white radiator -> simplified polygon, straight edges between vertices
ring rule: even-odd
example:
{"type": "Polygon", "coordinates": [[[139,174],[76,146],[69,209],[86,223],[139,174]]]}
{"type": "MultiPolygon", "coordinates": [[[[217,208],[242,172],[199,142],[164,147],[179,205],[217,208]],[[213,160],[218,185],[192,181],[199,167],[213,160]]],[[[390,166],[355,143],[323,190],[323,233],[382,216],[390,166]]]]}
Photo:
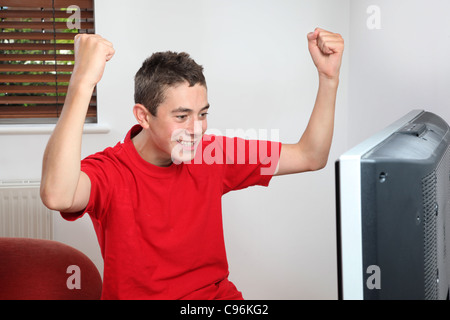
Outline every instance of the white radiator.
{"type": "Polygon", "coordinates": [[[39,181],[0,181],[0,237],[16,237],[31,238],[46,239],[53,240],[53,212],[45,207],[42,203],[39,192],[39,181]]]}

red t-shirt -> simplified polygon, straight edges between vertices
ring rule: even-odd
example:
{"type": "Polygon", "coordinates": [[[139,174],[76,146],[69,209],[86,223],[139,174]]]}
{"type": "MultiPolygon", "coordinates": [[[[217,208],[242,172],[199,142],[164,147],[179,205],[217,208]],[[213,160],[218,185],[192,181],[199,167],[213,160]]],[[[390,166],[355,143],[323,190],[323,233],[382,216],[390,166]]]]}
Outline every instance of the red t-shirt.
{"type": "Polygon", "coordinates": [[[253,141],[209,135],[205,135],[193,161],[164,167],[154,166],[140,157],[131,140],[142,128],[138,125],[132,128],[123,142],[88,157],[81,162],[81,170],[87,174],[91,181],[91,191],[89,203],[84,211],[77,214],[61,213],[66,220],[76,220],[87,212],[91,217],[98,239],[104,261],[103,288],[102,299],[242,299],[242,295],[227,278],[229,274],[224,242],[221,206],[221,196],[232,190],[242,189],[252,185],[267,186],[277,165],[281,148],[281,143],[262,141],[253,141]]]}

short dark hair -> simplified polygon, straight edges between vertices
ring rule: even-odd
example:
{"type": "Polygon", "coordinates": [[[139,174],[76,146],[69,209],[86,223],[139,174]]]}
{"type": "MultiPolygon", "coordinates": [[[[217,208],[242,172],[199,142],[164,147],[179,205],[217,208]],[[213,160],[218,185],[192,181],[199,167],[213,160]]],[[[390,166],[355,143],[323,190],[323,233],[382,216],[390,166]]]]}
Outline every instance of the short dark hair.
{"type": "Polygon", "coordinates": [[[135,75],[135,91],[134,96],[135,102],[144,105],[154,117],[156,116],[157,108],[165,99],[165,92],[168,87],[177,85],[187,81],[191,87],[197,84],[202,85],[206,87],[206,81],[203,72],[203,67],[199,65],[185,52],[178,53],[170,51],[160,52],[155,53],[144,61],[141,67],[135,75]]]}

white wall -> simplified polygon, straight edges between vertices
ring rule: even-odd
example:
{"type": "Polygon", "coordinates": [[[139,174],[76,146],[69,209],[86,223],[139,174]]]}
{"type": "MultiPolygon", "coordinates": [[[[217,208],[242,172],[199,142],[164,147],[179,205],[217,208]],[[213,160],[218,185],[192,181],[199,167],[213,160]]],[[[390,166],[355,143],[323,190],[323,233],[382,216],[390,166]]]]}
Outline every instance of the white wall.
{"type": "MultiPolygon", "coordinates": [[[[134,123],[131,111],[133,104],[133,77],[143,60],[154,52],[162,50],[187,51],[205,68],[211,105],[209,126],[225,133],[225,129],[279,129],[279,140],[283,142],[297,142],[306,126],[316,96],[318,79],[307,48],[306,34],[318,26],[343,34],[347,44],[338,96],[335,137],[328,166],[320,172],[274,178],[269,188],[256,187],[228,194],[223,199],[225,235],[232,280],[248,299],[335,299],[337,295],[334,184],[334,161],[347,147],[348,87],[350,4],[349,0],[310,0],[306,1],[244,0],[221,1],[217,0],[180,1],[132,0],[129,6],[118,6],[119,1],[96,0],[96,31],[114,43],[116,55],[109,63],[98,89],[99,120],[112,128],[109,134],[84,136],[83,157],[118,142],[134,123]]],[[[49,134],[33,136],[21,135],[0,135],[0,179],[40,178],[42,154],[49,134]]],[[[56,239],[79,248],[90,256],[101,269],[102,264],[100,254],[91,223],[87,217],[75,223],[67,223],[55,214],[56,239]]]]}
{"type": "Polygon", "coordinates": [[[350,55],[348,133],[348,144],[354,145],[390,124],[412,109],[424,109],[438,114],[450,124],[450,62],[449,58],[450,46],[450,2],[446,0],[359,0],[351,2],[350,36],[352,45],[350,55]],[[379,7],[381,29],[368,29],[366,23],[371,14],[367,14],[366,10],[371,4],[379,7]]]}

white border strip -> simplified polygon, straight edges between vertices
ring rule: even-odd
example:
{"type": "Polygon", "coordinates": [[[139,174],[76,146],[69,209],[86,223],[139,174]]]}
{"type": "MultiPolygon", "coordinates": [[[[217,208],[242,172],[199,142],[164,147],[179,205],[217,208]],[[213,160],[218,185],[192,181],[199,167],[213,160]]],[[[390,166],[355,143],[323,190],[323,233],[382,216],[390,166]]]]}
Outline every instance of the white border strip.
{"type": "Polygon", "coordinates": [[[361,208],[361,157],[370,150],[402,127],[407,123],[414,119],[424,112],[423,110],[414,110],[409,113],[388,127],[346,152],[339,158],[340,166],[340,193],[341,235],[342,287],[343,300],[361,300],[364,298],[363,293],[364,284],[363,273],[362,241],[361,208]]]}

